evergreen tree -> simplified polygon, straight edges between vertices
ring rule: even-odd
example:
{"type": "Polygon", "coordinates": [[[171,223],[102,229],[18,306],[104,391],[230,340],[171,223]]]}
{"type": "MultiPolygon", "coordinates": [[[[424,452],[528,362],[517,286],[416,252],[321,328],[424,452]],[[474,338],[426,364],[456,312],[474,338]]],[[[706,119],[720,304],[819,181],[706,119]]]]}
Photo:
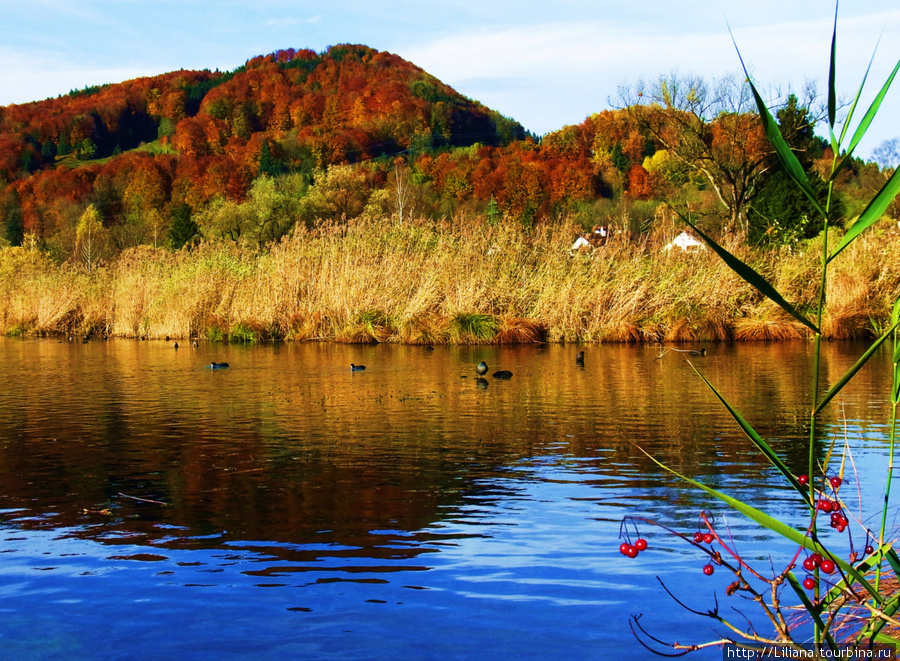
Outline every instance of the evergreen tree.
{"type": "Polygon", "coordinates": [[[273,177],[281,173],[281,164],[272,154],[268,141],[263,141],[258,161],[258,176],[267,175],[273,177]]]}
{"type": "Polygon", "coordinates": [[[11,245],[16,246],[22,245],[24,238],[24,225],[22,212],[18,194],[16,190],[12,189],[11,194],[7,201],[5,211],[5,218],[4,237],[11,245]]]}
{"type": "MultiPolygon", "coordinates": [[[[748,212],[749,239],[752,244],[782,245],[817,236],[821,229],[821,220],[813,204],[792,181],[778,161],[773,157],[770,169],[759,182],[759,190],[748,212]]],[[[808,173],[811,185],[824,204],[828,186],[819,176],[809,170],[814,159],[822,154],[821,141],[814,135],[814,122],[807,107],[800,106],[797,97],[791,93],[786,103],[776,114],[782,134],[804,168],[808,173]]]]}
{"type": "Polygon", "coordinates": [[[170,244],[174,250],[179,250],[195,237],[199,231],[199,227],[196,222],[192,219],[192,210],[189,205],[182,203],[174,206],[171,213],[172,222],[169,234],[170,244]]]}
{"type": "Polygon", "coordinates": [[[492,195],[487,207],[486,211],[488,223],[491,225],[497,225],[499,221],[499,211],[497,203],[493,195],[492,195]]]}

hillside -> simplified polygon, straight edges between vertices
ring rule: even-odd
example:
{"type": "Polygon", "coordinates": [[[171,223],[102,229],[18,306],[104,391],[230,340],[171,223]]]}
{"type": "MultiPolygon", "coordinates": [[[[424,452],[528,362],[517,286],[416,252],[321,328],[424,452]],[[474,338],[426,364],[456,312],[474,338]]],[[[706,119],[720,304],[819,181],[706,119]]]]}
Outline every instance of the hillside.
{"type": "MultiPolygon", "coordinates": [[[[537,139],[516,122],[464,97],[407,60],[364,46],[337,45],[322,52],[286,50],[254,58],[232,72],[180,71],[77,91],[60,98],[0,108],[0,241],[39,247],[56,261],[108,262],[127,249],[146,244],[177,249],[191,242],[220,240],[257,248],[282,238],[298,226],[363,217],[371,219],[448,218],[456,222],[514,223],[526,229],[570,219],[584,231],[599,223],[631,236],[651,232],[662,204],[675,203],[693,213],[712,232],[738,233],[754,244],[788,244],[815,237],[819,230],[807,200],[790,196],[752,108],[730,109],[710,103],[704,116],[664,95],[637,94],[621,109],[603,111],[537,139]]],[[[822,191],[830,157],[828,146],[813,135],[814,118],[803,104],[790,95],[777,112],[784,132],[816,186],[822,191]]],[[[885,179],[876,165],[853,160],[834,182],[839,204],[850,218],[885,179]]],[[[673,80],[680,89],[703,90],[700,82],[673,80]]]]}
{"type": "Polygon", "coordinates": [[[120,226],[128,216],[153,210],[168,215],[172,204],[188,204],[195,212],[221,194],[233,201],[243,200],[258,175],[302,171],[310,181],[314,172],[330,165],[353,163],[418,151],[475,144],[498,145],[525,137],[519,124],[463,96],[404,59],[363,46],[339,45],[319,54],[309,50],[285,50],[252,59],[233,72],[181,71],[78,91],[60,98],[0,108],[0,213],[10,239],[20,231],[49,241],[65,231],[89,203],[98,206],[106,226],[120,226]]]}

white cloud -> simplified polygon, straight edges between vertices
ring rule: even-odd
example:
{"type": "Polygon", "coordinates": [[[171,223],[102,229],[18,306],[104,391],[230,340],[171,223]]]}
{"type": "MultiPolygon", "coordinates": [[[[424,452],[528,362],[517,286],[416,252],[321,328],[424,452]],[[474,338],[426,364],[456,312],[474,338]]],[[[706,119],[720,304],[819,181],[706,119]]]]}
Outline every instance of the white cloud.
{"type": "MultiPolygon", "coordinates": [[[[466,95],[515,118],[538,133],[554,130],[567,123],[578,123],[590,114],[609,107],[608,100],[615,97],[620,84],[632,84],[640,78],[653,78],[676,69],[712,77],[741,71],[737,52],[723,20],[713,29],[688,31],[671,24],[668,32],[657,25],[652,31],[640,22],[565,22],[490,30],[482,28],[449,34],[404,50],[399,53],[466,95]]],[[[820,93],[824,95],[833,24],[831,16],[819,20],[797,21],[733,28],[735,40],[753,76],[763,86],[780,85],[799,89],[807,79],[817,80],[820,93]]],[[[900,10],[838,21],[838,83],[841,94],[853,95],[861,81],[879,33],[887,23],[891,38],[886,34],[868,82],[873,96],[900,56],[894,44],[900,42],[900,10]]],[[[869,140],[870,148],[899,130],[885,121],[885,116],[899,114],[900,80],[874,131],[883,131],[869,140]]]]}

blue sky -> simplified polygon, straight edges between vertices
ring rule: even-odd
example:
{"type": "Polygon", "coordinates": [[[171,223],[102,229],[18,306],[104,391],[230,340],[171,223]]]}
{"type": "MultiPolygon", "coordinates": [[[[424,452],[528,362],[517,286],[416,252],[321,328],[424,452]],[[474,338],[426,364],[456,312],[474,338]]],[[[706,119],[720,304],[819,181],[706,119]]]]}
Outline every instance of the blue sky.
{"type": "MultiPolygon", "coordinates": [[[[682,0],[561,0],[556,2],[445,0],[319,1],[258,0],[254,2],[193,0],[0,0],[0,106],[62,95],[73,89],[181,69],[233,69],[254,56],[289,47],[321,50],[336,43],[360,43],[405,57],[465,95],[514,118],[539,136],[609,107],[618,87],[675,70],[712,77],[737,72],[740,66],[726,26],[731,28],[755,79],[763,86],[801,87],[805,79],[814,79],[824,94],[834,8],[822,0],[745,0],[741,2],[682,0]]],[[[900,57],[900,11],[895,0],[845,1],[839,11],[838,88],[846,98],[855,94],[880,34],[881,42],[870,76],[866,106],[900,57]]],[[[900,79],[858,153],[865,157],[883,140],[900,137],[900,79]]]]}

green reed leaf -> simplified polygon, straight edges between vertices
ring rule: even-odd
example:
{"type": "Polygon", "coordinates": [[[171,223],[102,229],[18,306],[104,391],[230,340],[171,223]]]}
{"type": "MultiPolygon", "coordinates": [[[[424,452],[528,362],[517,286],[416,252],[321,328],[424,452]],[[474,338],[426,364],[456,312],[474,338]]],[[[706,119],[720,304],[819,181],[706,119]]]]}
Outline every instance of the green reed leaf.
{"type": "Polygon", "coordinates": [[[756,103],[763,128],[768,140],[773,147],[780,162],[788,174],[809,199],[823,217],[827,216],[812,188],[804,169],[795,155],[782,136],[778,124],[768,109],[752,80],[732,34],[732,39],[748,83],[756,103]]]}
{"type": "Polygon", "coordinates": [[[800,495],[805,503],[809,504],[809,488],[800,484],[792,472],[772,448],[752,427],[703,374],[699,372],[695,366],[691,364],[692,368],[719,400],[748,437],[754,444],[783,475],[800,495]]]}
{"type": "Polygon", "coordinates": [[[888,180],[849,229],[828,258],[829,263],[833,259],[865,230],[882,218],[888,207],[900,191],[900,168],[897,168],[888,180]]]}
{"type": "MultiPolygon", "coordinates": [[[[894,344],[894,348],[892,362],[895,368],[894,373],[894,378],[895,390],[899,384],[897,379],[898,373],[897,369],[900,364],[900,342],[895,333],[894,344]]],[[[892,324],[896,327],[900,324],[900,298],[898,298],[893,306],[891,320],[892,324]]]]}
{"type": "MultiPolygon", "coordinates": [[[[867,131],[878,111],[887,92],[900,69],[900,61],[899,59],[892,72],[873,101],[854,133],[844,159],[849,158],[856,147],[867,131]]],[[[870,61],[869,67],[871,67],[872,61],[870,61]]],[[[862,83],[865,84],[865,76],[862,83]]],[[[867,69],[866,76],[868,75],[868,67],[867,69]]],[[[874,52],[872,58],[874,61],[874,52]]]]}
{"type": "Polygon", "coordinates": [[[757,272],[748,265],[717,244],[714,240],[704,233],[686,217],[682,216],[682,220],[695,230],[700,237],[721,257],[726,264],[747,282],[757,289],[762,294],[774,302],[796,319],[815,333],[819,332],[818,328],[784,299],[778,291],[771,285],[757,272]]]}
{"type": "Polygon", "coordinates": [[[810,600],[806,592],[802,587],[793,572],[787,572],[787,580],[799,598],[806,610],[816,623],[819,629],[824,632],[825,640],[831,650],[836,651],[838,646],[829,632],[826,629],[824,621],[821,618],[821,606],[815,606],[810,600]]]}
{"type": "Polygon", "coordinates": [[[869,359],[881,345],[892,333],[897,327],[896,322],[877,340],[873,343],[870,347],[857,361],[828,391],[818,404],[814,410],[813,415],[817,415],[840,391],[855,375],[865,364],[869,359]]]}
{"type": "Polygon", "coordinates": [[[836,42],[837,34],[838,4],[836,1],[834,25],[831,45],[829,75],[828,80],[828,115],[829,129],[831,133],[831,138],[832,146],[836,148],[833,130],[836,120],[836,108],[837,104],[836,83],[836,42]]]}
{"type": "Polygon", "coordinates": [[[716,498],[743,515],[784,538],[807,549],[830,557],[840,567],[844,574],[851,577],[863,587],[878,604],[884,603],[884,599],[864,577],[851,565],[842,559],[831,554],[817,542],[810,538],[806,532],[798,531],[777,519],[739,500],[712,488],[698,481],[680,474],[676,471],[660,462],[641,448],[637,447],[640,451],[659,467],[688,483],[716,498]]]}

